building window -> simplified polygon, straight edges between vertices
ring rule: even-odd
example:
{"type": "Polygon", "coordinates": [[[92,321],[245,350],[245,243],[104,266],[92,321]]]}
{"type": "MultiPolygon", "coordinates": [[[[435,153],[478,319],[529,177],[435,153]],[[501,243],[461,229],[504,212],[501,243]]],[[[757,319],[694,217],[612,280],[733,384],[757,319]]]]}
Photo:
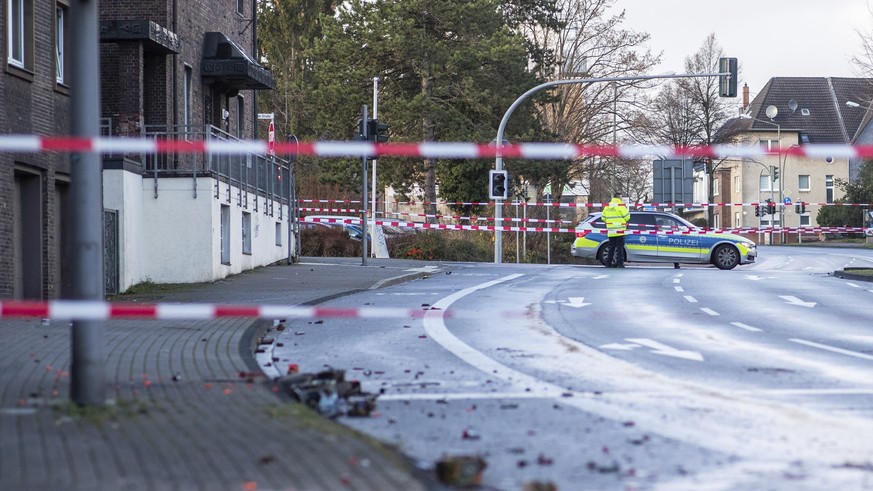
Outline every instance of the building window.
{"type": "Polygon", "coordinates": [[[742,223],[741,222],[741,213],[737,212],[735,212],[735,216],[734,227],[738,228],[741,227],[742,223]]]}
{"type": "Polygon", "coordinates": [[[779,141],[776,139],[760,139],[759,144],[761,148],[767,151],[774,151],[778,150],[779,146],[779,141]]]}
{"type": "Polygon", "coordinates": [[[800,215],[800,226],[809,226],[810,224],[810,217],[808,213],[800,215]]]}
{"type": "Polygon", "coordinates": [[[243,254],[250,255],[251,253],[251,234],[252,226],[251,213],[243,212],[242,217],[242,250],[243,254]]]}
{"type": "Polygon", "coordinates": [[[760,175],[759,180],[759,191],[772,192],[774,189],[771,183],[770,176],[768,175],[760,175]]]}
{"type": "Polygon", "coordinates": [[[275,225],[275,245],[277,246],[281,246],[282,244],[282,226],[281,222],[276,222],[275,225]]]}
{"type": "Polygon", "coordinates": [[[798,191],[810,191],[810,175],[798,175],[798,191]]]}
{"type": "Polygon", "coordinates": [[[69,7],[64,3],[59,2],[56,6],[55,39],[55,66],[56,82],[59,84],[64,84],[68,82],[69,78],[68,74],[67,53],[68,39],[69,33],[67,27],[69,19],[68,12],[69,7]]]}
{"type": "Polygon", "coordinates": [[[220,260],[222,264],[229,265],[231,264],[230,245],[230,207],[226,205],[221,205],[220,216],[220,239],[221,243],[220,252],[220,260]]]}
{"type": "Polygon", "coordinates": [[[239,15],[243,15],[244,13],[245,4],[245,0],[237,0],[237,12],[239,15]]]}
{"type": "Polygon", "coordinates": [[[713,215],[713,222],[712,227],[718,230],[721,226],[720,219],[720,215],[716,213],[716,214],[713,215]]]}
{"type": "Polygon", "coordinates": [[[719,194],[719,186],[720,182],[718,178],[714,178],[712,182],[713,186],[713,196],[718,196],[719,194]]]}
{"type": "Polygon", "coordinates": [[[734,180],[734,185],[735,193],[741,193],[741,186],[740,177],[735,175],[734,180]]]}
{"type": "Polygon", "coordinates": [[[826,175],[825,183],[826,197],[826,203],[834,203],[834,180],[833,175],[826,175]]]}
{"type": "Polygon", "coordinates": [[[7,0],[7,15],[8,19],[7,34],[7,64],[24,69],[31,70],[33,65],[32,55],[33,35],[33,0],[7,0]]]}
{"type": "Polygon", "coordinates": [[[185,64],[184,69],[183,105],[183,117],[184,133],[187,135],[191,130],[190,125],[192,124],[193,112],[193,70],[191,66],[185,64]]]}

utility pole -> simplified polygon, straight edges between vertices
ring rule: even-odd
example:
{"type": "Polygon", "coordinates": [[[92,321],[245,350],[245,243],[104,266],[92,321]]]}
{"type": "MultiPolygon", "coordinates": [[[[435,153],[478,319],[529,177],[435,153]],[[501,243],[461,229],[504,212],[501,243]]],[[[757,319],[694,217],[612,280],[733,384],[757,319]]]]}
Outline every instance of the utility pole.
{"type": "MultiPolygon", "coordinates": [[[[63,258],[72,264],[72,298],[78,300],[101,301],[104,296],[102,163],[99,153],[90,151],[71,153],[71,182],[70,191],[73,210],[71,222],[72,257],[63,258]]],[[[71,6],[71,25],[76,26],[71,33],[71,45],[75,47],[72,53],[71,76],[71,136],[82,138],[95,138],[99,136],[100,102],[100,83],[98,9],[98,0],[74,0],[71,6]]],[[[71,399],[77,404],[83,406],[101,406],[105,404],[105,374],[103,354],[103,322],[73,320],[71,336],[71,399]]]]}

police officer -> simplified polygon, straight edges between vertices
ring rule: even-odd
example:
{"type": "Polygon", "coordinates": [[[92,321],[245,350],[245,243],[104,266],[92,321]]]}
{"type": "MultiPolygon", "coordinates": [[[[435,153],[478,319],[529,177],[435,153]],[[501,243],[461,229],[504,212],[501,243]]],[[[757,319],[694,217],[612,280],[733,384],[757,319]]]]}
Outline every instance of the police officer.
{"type": "Polygon", "coordinates": [[[615,193],[611,201],[602,211],[602,218],[606,225],[609,241],[607,250],[606,267],[624,268],[624,248],[626,227],[630,217],[628,208],[623,202],[621,198],[621,193],[615,193]]]}

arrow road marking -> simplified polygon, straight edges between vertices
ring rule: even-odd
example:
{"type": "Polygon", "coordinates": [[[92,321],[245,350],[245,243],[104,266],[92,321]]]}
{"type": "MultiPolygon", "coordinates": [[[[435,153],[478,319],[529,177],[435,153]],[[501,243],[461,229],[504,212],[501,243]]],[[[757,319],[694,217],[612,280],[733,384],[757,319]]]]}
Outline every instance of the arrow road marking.
{"type": "Polygon", "coordinates": [[[639,344],[652,349],[651,353],[680,358],[695,361],[704,361],[703,356],[698,352],[693,351],[679,350],[650,339],[642,338],[627,338],[626,341],[639,344]]]}
{"type": "Polygon", "coordinates": [[[543,303],[557,304],[561,304],[570,307],[578,308],[590,305],[592,304],[584,302],[584,297],[569,297],[568,300],[548,300],[543,303]]]}
{"type": "Polygon", "coordinates": [[[791,305],[801,306],[811,308],[815,306],[817,302],[805,302],[793,296],[779,296],[784,300],[791,305]]]}

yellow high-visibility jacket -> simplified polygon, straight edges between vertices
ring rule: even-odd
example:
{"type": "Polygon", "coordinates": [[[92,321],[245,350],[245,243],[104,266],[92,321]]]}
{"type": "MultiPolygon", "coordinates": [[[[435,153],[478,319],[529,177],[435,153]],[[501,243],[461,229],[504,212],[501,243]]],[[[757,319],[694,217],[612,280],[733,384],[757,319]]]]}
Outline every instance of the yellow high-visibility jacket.
{"type": "Polygon", "coordinates": [[[620,198],[612,198],[608,206],[603,209],[602,216],[607,228],[607,235],[610,237],[624,235],[625,229],[630,217],[628,207],[626,207],[620,198]]]}

